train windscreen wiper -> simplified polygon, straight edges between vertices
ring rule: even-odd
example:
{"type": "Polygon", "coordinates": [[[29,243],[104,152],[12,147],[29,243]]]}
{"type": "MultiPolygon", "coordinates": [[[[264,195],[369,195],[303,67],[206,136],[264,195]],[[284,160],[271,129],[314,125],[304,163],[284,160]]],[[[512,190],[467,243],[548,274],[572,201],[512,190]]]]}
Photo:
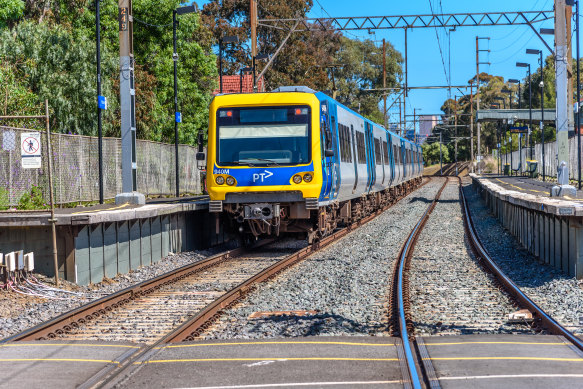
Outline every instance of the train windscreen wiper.
{"type": "Polygon", "coordinates": [[[252,160],[264,162],[278,166],[282,166],[280,164],[275,161],[270,159],[256,158],[252,158],[252,160]]]}

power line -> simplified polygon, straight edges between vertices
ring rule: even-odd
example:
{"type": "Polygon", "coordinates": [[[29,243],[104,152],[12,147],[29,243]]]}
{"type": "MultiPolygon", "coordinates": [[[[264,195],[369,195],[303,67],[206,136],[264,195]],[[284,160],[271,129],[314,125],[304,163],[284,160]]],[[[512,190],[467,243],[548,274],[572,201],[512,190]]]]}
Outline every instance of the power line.
{"type": "MultiPolygon", "coordinates": [[[[443,52],[442,50],[438,32],[436,26],[435,28],[435,32],[438,43],[442,64],[446,80],[449,85],[449,80],[445,64],[443,52]]],[[[428,0],[429,2],[430,7],[432,15],[435,17],[437,16],[434,12],[433,10],[433,6],[431,0],[428,0]]]]}

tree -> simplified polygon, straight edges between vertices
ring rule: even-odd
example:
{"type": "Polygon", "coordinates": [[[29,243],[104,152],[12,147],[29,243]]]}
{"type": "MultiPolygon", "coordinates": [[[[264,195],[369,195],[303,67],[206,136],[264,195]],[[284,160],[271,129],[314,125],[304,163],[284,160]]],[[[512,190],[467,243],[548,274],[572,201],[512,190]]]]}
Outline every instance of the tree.
{"type": "Polygon", "coordinates": [[[10,25],[15,21],[21,17],[24,10],[24,2],[21,0],[0,0],[0,30],[10,25]]]}
{"type": "MultiPolygon", "coordinates": [[[[341,41],[341,49],[336,53],[335,62],[341,66],[336,72],[336,82],[338,89],[337,99],[345,105],[378,123],[383,123],[384,119],[383,113],[379,108],[379,101],[382,96],[382,92],[369,92],[364,89],[383,88],[383,63],[382,48],[376,46],[372,40],[359,41],[343,37],[341,41]]],[[[402,69],[401,65],[403,61],[401,54],[388,42],[386,46],[387,56],[386,61],[387,87],[395,87],[399,85],[402,77],[402,69]]]]}
{"type": "MultiPolygon", "coordinates": [[[[315,32],[294,32],[265,75],[266,84],[269,90],[284,85],[304,85],[317,90],[326,90],[329,86],[329,79],[325,66],[332,64],[340,43],[340,34],[332,31],[319,31],[315,32]]],[[[239,43],[227,45],[224,50],[224,70],[226,74],[237,74],[240,68],[251,65],[250,29],[249,20],[249,0],[229,0],[225,1],[213,0],[205,5],[202,13],[204,22],[212,31],[216,43],[220,37],[228,35],[235,35],[239,37],[239,43]]],[[[305,17],[312,6],[312,0],[274,0],[267,2],[259,2],[258,13],[258,18],[292,18],[305,17]]],[[[258,52],[273,55],[289,32],[284,30],[264,28],[257,29],[258,52]]],[[[264,68],[264,63],[257,62],[258,73],[264,68]]]]}
{"type": "MultiPolygon", "coordinates": [[[[95,135],[97,131],[94,60],[95,56],[95,45],[86,38],[74,39],[70,32],[59,26],[50,27],[45,23],[37,24],[30,21],[22,21],[11,31],[5,30],[0,35],[0,61],[14,64],[17,77],[28,89],[38,97],[38,104],[48,98],[52,111],[51,128],[56,131],[95,135]]],[[[116,65],[116,59],[107,49],[102,53],[104,73],[112,73],[116,65]]],[[[108,97],[114,109],[116,104],[111,81],[105,77],[103,84],[103,94],[108,97]]],[[[112,113],[113,109],[105,112],[104,127],[111,128],[112,113]]]]}
{"type": "MultiPolygon", "coordinates": [[[[423,159],[427,166],[435,164],[440,162],[440,142],[435,142],[433,143],[424,143],[422,146],[423,159]]],[[[442,145],[441,150],[442,162],[445,163],[450,162],[449,153],[448,148],[444,145],[442,145]]]]}

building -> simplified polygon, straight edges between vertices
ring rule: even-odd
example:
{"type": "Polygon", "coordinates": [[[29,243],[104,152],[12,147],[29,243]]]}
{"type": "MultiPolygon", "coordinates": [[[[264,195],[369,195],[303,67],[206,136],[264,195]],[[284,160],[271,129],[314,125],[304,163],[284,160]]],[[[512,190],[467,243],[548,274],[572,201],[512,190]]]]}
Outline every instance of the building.
{"type": "Polygon", "coordinates": [[[419,123],[419,143],[423,143],[432,133],[433,129],[438,123],[438,117],[434,115],[421,115],[418,117],[419,123]]]}
{"type": "MultiPolygon", "coordinates": [[[[252,93],[253,91],[253,74],[244,74],[241,82],[241,75],[225,75],[222,77],[223,89],[223,94],[234,93],[252,93]]],[[[257,80],[257,88],[258,92],[265,92],[265,81],[263,77],[262,77],[257,80]]],[[[220,93],[220,88],[218,88],[213,91],[213,96],[214,96],[220,93]]]]}

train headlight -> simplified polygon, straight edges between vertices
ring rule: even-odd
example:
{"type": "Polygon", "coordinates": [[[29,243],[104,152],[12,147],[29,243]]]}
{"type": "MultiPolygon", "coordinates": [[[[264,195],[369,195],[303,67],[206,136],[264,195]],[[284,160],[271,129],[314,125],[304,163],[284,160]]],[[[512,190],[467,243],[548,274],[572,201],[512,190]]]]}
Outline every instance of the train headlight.
{"type": "Polygon", "coordinates": [[[300,184],[302,181],[302,177],[299,175],[294,175],[293,178],[293,182],[296,184],[300,184]]]}
{"type": "Polygon", "coordinates": [[[235,180],[232,176],[228,176],[226,179],[226,181],[227,185],[232,186],[235,184],[235,180]]]}
{"type": "Polygon", "coordinates": [[[217,176],[215,180],[215,182],[219,185],[223,185],[225,182],[225,178],[222,176],[217,176]]]}
{"type": "Polygon", "coordinates": [[[313,177],[312,178],[312,174],[308,173],[306,173],[305,175],[304,173],[303,180],[307,183],[311,182],[313,177]]]}

